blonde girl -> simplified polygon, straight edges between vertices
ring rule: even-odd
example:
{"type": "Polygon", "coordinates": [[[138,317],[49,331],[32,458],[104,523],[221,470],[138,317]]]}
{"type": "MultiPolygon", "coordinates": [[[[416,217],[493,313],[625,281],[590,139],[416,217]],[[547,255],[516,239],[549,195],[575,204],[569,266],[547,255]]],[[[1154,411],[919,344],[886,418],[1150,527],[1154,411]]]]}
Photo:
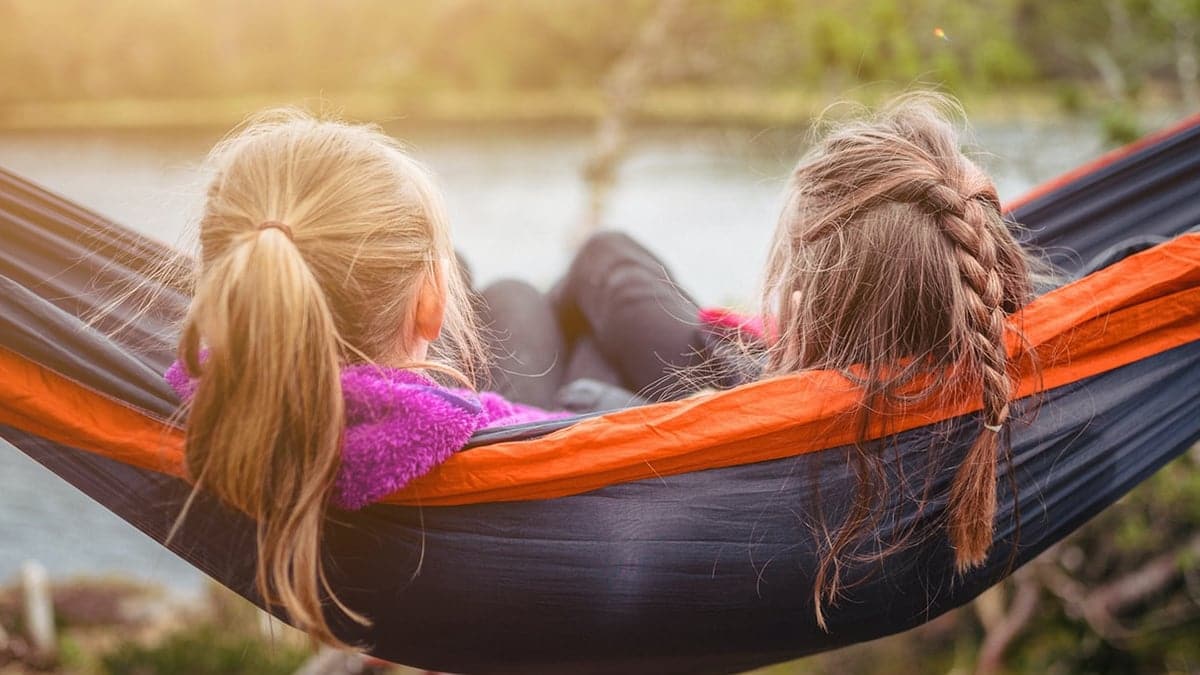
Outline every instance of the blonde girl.
{"type": "Polygon", "coordinates": [[[354,620],[368,620],[340,604],[324,577],[320,549],[327,507],[358,508],[402,486],[457,451],[477,428],[541,419],[552,415],[508,402],[496,395],[441,387],[425,373],[434,372],[464,383],[478,361],[480,345],[461,276],[452,265],[453,252],[440,197],[427,171],[377,129],[314,119],[298,112],[272,112],[249,123],[216,147],[211,157],[215,171],[200,222],[194,296],[182,328],[178,359],[166,377],[187,402],[186,466],[197,487],[257,519],[257,588],[267,604],[282,608],[293,624],[324,641],[337,644],[323,613],[323,594],[354,620]]]}

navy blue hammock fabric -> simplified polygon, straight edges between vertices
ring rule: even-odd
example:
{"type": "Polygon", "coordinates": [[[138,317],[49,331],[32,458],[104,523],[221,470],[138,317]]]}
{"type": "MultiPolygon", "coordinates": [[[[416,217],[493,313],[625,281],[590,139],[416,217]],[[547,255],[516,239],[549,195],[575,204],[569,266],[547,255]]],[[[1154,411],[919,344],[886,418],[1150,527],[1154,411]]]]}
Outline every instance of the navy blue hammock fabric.
{"type": "MultiPolygon", "coordinates": [[[[974,414],[902,432],[887,443],[890,488],[882,505],[896,514],[878,523],[881,542],[911,529],[914,543],[878,563],[849,567],[845,599],[827,609],[828,632],[816,627],[811,588],[818,552],[812,529],[818,503],[828,519],[843,513],[854,478],[845,447],[617,483],[566,496],[445,506],[378,504],[357,512],[330,512],[325,553],[332,584],[342,601],[373,620],[366,628],[330,615],[339,634],[381,658],[426,668],[460,672],[732,672],[844,646],[907,630],[969,601],[1084,523],[1200,439],[1200,342],[1193,340],[1111,370],[1040,392],[1036,418],[1011,430],[1012,465],[1001,470],[996,547],[984,566],[958,578],[940,523],[946,487],[965,444],[979,428],[974,414]],[[931,447],[946,447],[929,507],[919,511],[910,497],[930,463],[931,447]]],[[[169,250],[7,172],[0,171],[0,348],[136,412],[166,420],[179,404],[160,376],[173,357],[173,326],[188,301],[186,277],[169,250]],[[142,298],[113,294],[161,271],[149,311],[138,311],[142,298]]],[[[1195,119],[1053,184],[1019,205],[1011,215],[1029,228],[1030,243],[1046,249],[1069,274],[1094,261],[1177,237],[1200,222],[1200,119],[1195,119]]],[[[165,541],[191,486],[177,478],[55,441],[33,421],[0,427],[1,437],[160,543],[165,541]]],[[[255,602],[253,521],[201,495],[168,548],[213,578],[255,602]]],[[[473,447],[542,436],[570,422],[495,430],[476,435],[473,447]]],[[[580,451],[604,454],[603,445],[580,451]]]]}

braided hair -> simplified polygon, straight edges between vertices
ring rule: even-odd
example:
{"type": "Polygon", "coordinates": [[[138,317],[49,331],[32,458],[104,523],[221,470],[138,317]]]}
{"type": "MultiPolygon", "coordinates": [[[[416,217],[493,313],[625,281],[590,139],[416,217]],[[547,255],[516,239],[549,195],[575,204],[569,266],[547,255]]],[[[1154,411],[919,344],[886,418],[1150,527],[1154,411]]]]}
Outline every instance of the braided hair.
{"type": "MultiPolygon", "coordinates": [[[[825,134],[794,170],[767,264],[763,312],[778,318],[780,337],[768,354],[767,375],[813,369],[839,370],[862,388],[865,397],[860,416],[861,442],[851,451],[857,486],[848,510],[838,523],[820,523],[824,551],[813,588],[819,623],[824,624],[821,606],[838,596],[842,565],[880,521],[880,488],[886,474],[878,444],[869,447],[865,440],[873,422],[887,430],[888,417],[913,405],[968,400],[982,402],[980,429],[949,487],[946,528],[959,572],[981,564],[992,546],[1001,433],[1009,419],[1014,390],[1008,340],[1021,344],[1020,331],[1007,318],[1032,298],[1031,270],[1034,264],[1003,220],[993,182],[959,149],[960,132],[950,120],[962,115],[952,100],[936,94],[910,94],[894,101],[875,116],[843,123],[825,134]]],[[[880,558],[901,544],[876,549],[880,558]]]]}

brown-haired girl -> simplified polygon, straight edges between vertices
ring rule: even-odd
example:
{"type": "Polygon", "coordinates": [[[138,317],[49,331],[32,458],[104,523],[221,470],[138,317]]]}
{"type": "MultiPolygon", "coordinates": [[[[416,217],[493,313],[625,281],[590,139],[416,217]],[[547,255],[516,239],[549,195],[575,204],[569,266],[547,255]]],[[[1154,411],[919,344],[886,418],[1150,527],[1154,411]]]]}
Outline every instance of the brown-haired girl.
{"type": "MultiPolygon", "coordinates": [[[[899,98],[874,116],[841,124],[828,132],[794,170],[768,260],[762,309],[776,320],[778,338],[767,351],[765,376],[810,369],[839,370],[863,389],[863,430],[869,417],[893,413],[928,401],[973,399],[982,403],[979,430],[950,484],[946,526],[960,571],[981,564],[992,546],[1001,435],[1010,418],[1014,390],[1007,344],[1018,328],[1007,319],[1033,298],[1033,262],[1004,220],[994,183],[960,148],[960,133],[951,121],[962,113],[950,99],[926,93],[899,98]]],[[[849,514],[829,537],[829,548],[815,579],[818,598],[834,599],[838,589],[838,556],[867,534],[863,529],[878,498],[861,487],[849,514]]],[[[860,448],[861,477],[883,459],[860,448]]]]}
{"type": "MultiPolygon", "coordinates": [[[[1032,298],[1032,261],[1002,217],[996,190],[990,178],[962,152],[956,120],[962,113],[950,99],[934,94],[913,94],[898,99],[872,115],[844,122],[826,131],[793,171],[768,258],[762,304],[768,335],[749,379],[813,369],[837,370],[862,387],[864,399],[858,421],[864,440],[852,451],[859,483],[849,512],[838,523],[820,523],[824,554],[814,582],[817,607],[837,596],[843,559],[871,536],[884,461],[877,444],[866,444],[867,427],[909,407],[942,400],[975,400],[983,404],[976,434],[951,483],[946,525],[960,571],[982,563],[992,544],[998,456],[1014,393],[1007,342],[1019,331],[1008,318],[1032,298]]],[[[693,372],[674,373],[661,365],[707,359],[703,385],[721,381],[711,375],[731,360],[712,348],[713,328],[744,329],[746,324],[709,313],[696,323],[697,306],[677,290],[659,262],[642,263],[647,253],[625,236],[606,234],[594,239],[577,259],[563,287],[569,290],[565,304],[593,325],[604,324],[596,335],[619,332],[622,338],[605,340],[611,361],[630,364],[630,353],[646,363],[632,381],[674,380],[657,391],[678,391],[696,381],[693,372]],[[613,270],[643,290],[626,296],[674,298],[625,307],[604,300],[615,295],[613,270]],[[684,337],[669,344],[638,342],[648,323],[674,320],[684,337]]],[[[747,373],[744,357],[727,374],[747,373]]]]}
{"type": "MultiPolygon", "coordinates": [[[[218,145],[211,157],[215,170],[200,222],[194,296],[182,329],[178,361],[166,377],[187,402],[186,467],[196,485],[257,519],[257,587],[266,603],[283,608],[293,624],[324,641],[337,643],[322,612],[322,594],[337,602],[321,571],[320,544],[327,505],[356,509],[405,485],[457,451],[481,427],[545,419],[556,415],[508,402],[496,394],[441,387],[425,373],[435,372],[464,383],[481,350],[463,281],[456,268],[441,198],[426,170],[375,128],[317,120],[299,113],[284,111],[263,115],[218,145]]],[[[338,603],[346,615],[365,620],[338,603]]]]}

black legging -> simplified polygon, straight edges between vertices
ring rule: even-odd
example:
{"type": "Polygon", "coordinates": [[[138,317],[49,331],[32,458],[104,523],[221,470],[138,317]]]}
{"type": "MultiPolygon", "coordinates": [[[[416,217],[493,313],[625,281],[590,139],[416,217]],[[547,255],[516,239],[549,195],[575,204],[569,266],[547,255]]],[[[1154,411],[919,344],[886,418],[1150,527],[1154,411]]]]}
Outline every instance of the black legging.
{"type": "Polygon", "coordinates": [[[556,394],[565,381],[568,346],[554,312],[545,295],[524,281],[505,279],[488,286],[481,294],[480,316],[491,359],[488,387],[515,401],[548,409],[557,408],[556,394]]]}
{"type": "MultiPolygon", "coordinates": [[[[554,409],[564,405],[564,388],[585,379],[637,393],[647,400],[666,400],[683,397],[704,386],[731,387],[753,378],[754,364],[741,353],[722,353],[720,338],[697,324],[697,304],[677,284],[667,269],[652,253],[623,233],[605,232],[592,236],[577,254],[563,280],[546,296],[522,281],[500,281],[483,291],[485,324],[493,326],[489,336],[495,358],[492,374],[494,388],[514,400],[554,409]]],[[[1085,275],[1162,241],[1163,236],[1135,236],[1111,246],[1083,267],[1085,275]]]]}
{"type": "Polygon", "coordinates": [[[679,287],[660,260],[624,233],[606,232],[592,236],[578,252],[563,280],[546,296],[522,281],[503,280],[484,289],[482,316],[494,357],[491,387],[514,400],[549,408],[560,407],[563,386],[582,379],[605,383],[656,401],[677,398],[693,392],[699,379],[694,375],[710,356],[706,335],[697,322],[698,305],[679,287]]]}

